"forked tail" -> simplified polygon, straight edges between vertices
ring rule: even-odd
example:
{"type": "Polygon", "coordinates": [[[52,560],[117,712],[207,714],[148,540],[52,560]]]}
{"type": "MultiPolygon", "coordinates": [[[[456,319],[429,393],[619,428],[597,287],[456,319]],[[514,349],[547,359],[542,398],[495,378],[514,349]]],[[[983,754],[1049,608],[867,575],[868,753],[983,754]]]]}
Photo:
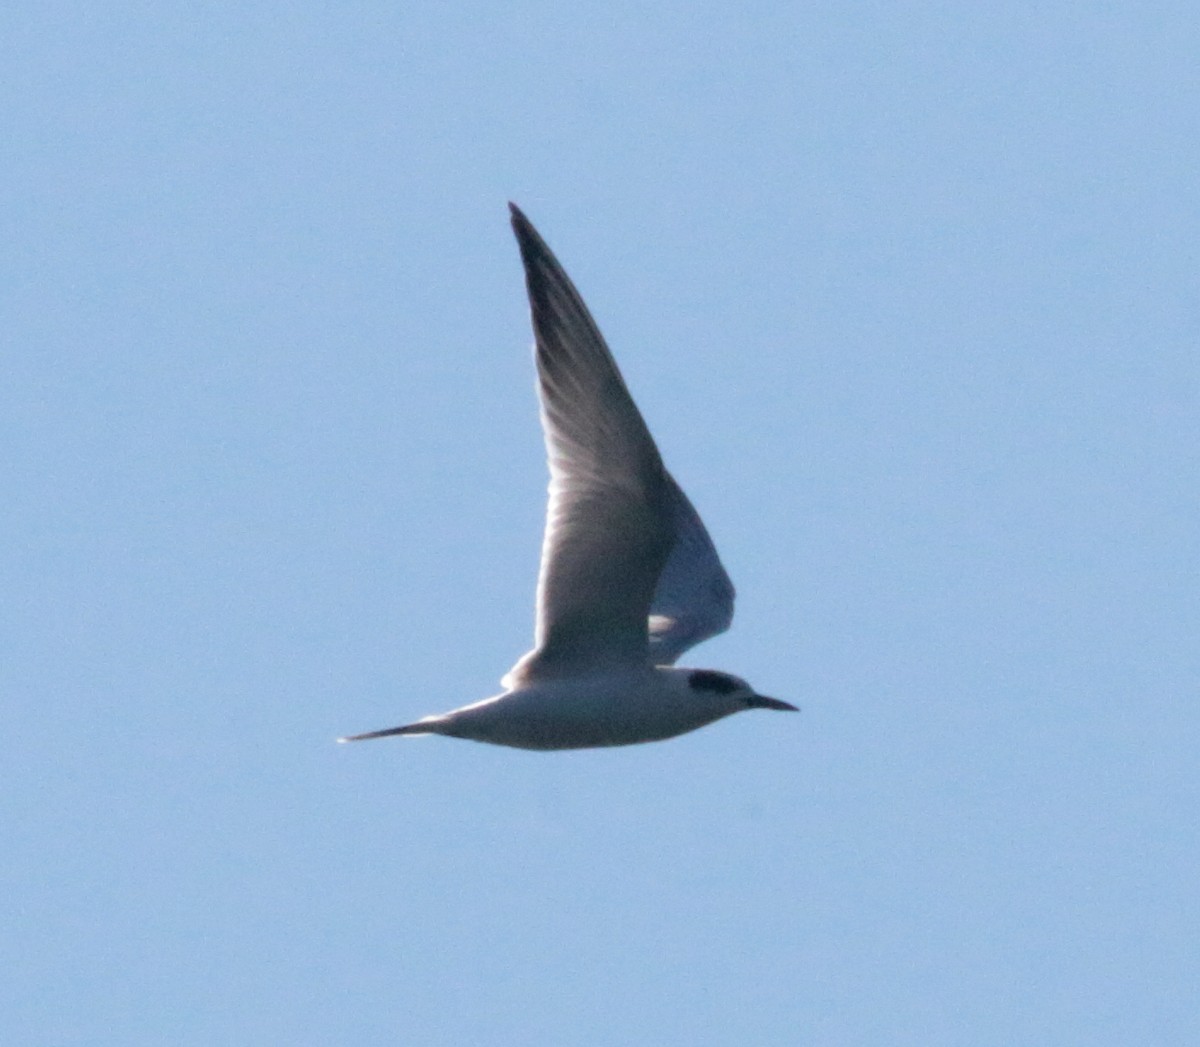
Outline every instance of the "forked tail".
{"type": "Polygon", "coordinates": [[[436,733],[428,722],[419,722],[391,728],[378,730],[339,738],[338,743],[344,743],[365,740],[397,735],[416,735],[436,733]]]}

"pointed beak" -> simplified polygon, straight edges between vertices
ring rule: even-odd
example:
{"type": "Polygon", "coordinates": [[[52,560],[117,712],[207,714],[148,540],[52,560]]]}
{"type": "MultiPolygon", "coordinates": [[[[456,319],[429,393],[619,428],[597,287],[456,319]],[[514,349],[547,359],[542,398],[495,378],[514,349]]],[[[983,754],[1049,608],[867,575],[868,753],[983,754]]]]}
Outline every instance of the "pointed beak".
{"type": "Polygon", "coordinates": [[[755,695],[748,700],[748,708],[760,708],[777,710],[782,711],[800,711],[796,706],[781,700],[759,695],[755,695]]]}

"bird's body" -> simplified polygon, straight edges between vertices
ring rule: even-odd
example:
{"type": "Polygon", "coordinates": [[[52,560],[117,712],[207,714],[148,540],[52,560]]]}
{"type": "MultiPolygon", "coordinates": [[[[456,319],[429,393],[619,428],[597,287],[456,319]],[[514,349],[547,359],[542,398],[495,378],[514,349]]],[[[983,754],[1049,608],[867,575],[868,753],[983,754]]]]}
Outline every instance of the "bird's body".
{"type": "Polygon", "coordinates": [[[751,707],[788,708],[784,703],[754,695],[741,680],[711,671],[647,666],[638,668],[533,682],[444,714],[428,717],[412,724],[357,736],[355,740],[399,734],[439,734],[525,749],[546,750],[606,747],[661,740],[697,729],[734,712],[751,707]],[[707,688],[695,684],[697,678],[711,682],[707,688]]]}
{"type": "Polygon", "coordinates": [[[526,749],[551,750],[613,746],[660,740],[690,731],[749,707],[794,710],[788,703],[758,695],[743,679],[711,670],[675,668],[673,663],[686,649],[729,627],[735,592],[695,508],[668,472],[598,329],[569,278],[525,216],[511,204],[513,228],[521,249],[534,328],[539,398],[551,472],[550,497],[537,594],[535,645],[505,677],[503,694],[410,724],[341,739],[347,741],[407,734],[438,734],[526,749]]]}

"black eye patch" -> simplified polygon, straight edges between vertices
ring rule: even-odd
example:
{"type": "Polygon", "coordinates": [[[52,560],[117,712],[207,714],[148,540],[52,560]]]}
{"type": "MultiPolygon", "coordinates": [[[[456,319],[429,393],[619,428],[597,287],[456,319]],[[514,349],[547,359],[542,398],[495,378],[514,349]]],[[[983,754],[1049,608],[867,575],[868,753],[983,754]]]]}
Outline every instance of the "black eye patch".
{"type": "Polygon", "coordinates": [[[721,694],[726,694],[739,690],[740,684],[735,678],[723,673],[709,670],[694,670],[689,674],[688,682],[691,689],[709,691],[721,694]]]}

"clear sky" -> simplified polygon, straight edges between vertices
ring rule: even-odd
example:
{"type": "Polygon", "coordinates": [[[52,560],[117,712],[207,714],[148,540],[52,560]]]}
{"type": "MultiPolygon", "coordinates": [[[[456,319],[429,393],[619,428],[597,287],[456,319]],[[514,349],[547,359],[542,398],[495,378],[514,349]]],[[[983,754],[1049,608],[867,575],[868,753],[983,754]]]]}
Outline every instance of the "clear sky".
{"type": "Polygon", "coordinates": [[[1115,1047],[1200,1043],[1200,542],[1200,294],[1200,23],[1193,3],[348,3],[47,3],[0,11],[0,491],[0,820],[0,1043],[41,1047],[302,1045],[1115,1047]],[[427,737],[337,747],[336,735],[398,723],[496,693],[499,676],[529,647],[545,488],[522,277],[504,203],[524,207],[584,292],[673,471],[700,509],[740,592],[735,628],[689,656],[802,706],[802,715],[744,714],[667,744],[543,755],[427,737]]]}

